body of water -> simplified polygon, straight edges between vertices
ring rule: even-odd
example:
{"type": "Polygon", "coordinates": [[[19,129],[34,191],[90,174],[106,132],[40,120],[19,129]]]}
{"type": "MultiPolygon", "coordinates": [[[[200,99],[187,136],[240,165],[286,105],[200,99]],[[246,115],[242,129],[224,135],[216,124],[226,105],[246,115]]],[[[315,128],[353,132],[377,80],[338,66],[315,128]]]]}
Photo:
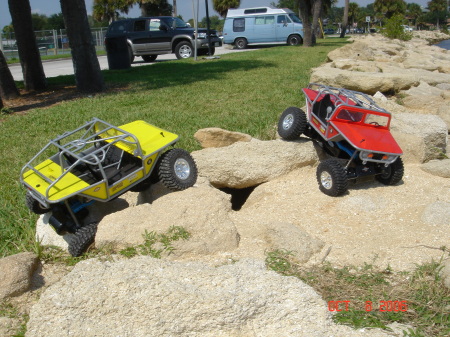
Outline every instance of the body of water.
{"type": "Polygon", "coordinates": [[[445,40],[443,41],[442,41],[439,43],[435,45],[444,49],[450,50],[450,40],[445,40]]]}

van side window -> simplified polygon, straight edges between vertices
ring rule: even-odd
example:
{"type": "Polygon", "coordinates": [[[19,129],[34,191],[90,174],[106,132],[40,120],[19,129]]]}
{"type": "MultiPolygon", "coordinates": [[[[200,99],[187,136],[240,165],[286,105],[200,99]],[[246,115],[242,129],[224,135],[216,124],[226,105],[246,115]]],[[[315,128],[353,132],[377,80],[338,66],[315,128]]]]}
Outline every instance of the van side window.
{"type": "Polygon", "coordinates": [[[267,8],[256,8],[254,9],[248,9],[244,10],[244,14],[252,14],[261,13],[265,13],[267,12],[267,8]]]}
{"type": "Polygon", "coordinates": [[[134,31],[145,31],[145,28],[146,20],[137,20],[136,22],[135,20],[134,27],[134,31]]]}
{"type": "Polygon", "coordinates": [[[276,23],[275,22],[275,20],[274,16],[260,16],[255,18],[255,25],[272,24],[276,23]]]}
{"type": "Polygon", "coordinates": [[[233,20],[233,31],[236,32],[241,32],[245,31],[245,18],[237,18],[233,20]]]}

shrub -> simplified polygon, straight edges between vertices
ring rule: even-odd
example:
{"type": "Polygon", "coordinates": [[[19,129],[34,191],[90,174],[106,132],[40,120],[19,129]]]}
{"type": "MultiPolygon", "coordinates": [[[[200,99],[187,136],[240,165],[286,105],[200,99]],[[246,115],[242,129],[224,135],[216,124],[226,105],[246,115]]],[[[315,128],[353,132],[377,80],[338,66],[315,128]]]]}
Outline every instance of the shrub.
{"type": "Polygon", "coordinates": [[[383,35],[391,39],[397,39],[401,40],[406,41],[410,40],[412,38],[412,34],[404,31],[404,27],[402,26],[404,23],[404,18],[401,14],[397,14],[388,19],[383,31],[382,32],[383,35]]]}

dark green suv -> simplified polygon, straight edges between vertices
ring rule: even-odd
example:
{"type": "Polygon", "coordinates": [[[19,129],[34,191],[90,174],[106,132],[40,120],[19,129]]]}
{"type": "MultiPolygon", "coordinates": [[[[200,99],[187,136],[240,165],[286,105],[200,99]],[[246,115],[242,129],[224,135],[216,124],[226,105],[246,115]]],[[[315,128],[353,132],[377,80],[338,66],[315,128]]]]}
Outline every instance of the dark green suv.
{"type": "Polygon", "coordinates": [[[207,55],[209,51],[208,46],[208,40],[211,42],[211,56],[215,51],[215,47],[220,47],[222,43],[215,30],[210,30],[209,40],[207,34],[207,30],[203,28],[198,29],[197,41],[195,41],[195,30],[179,18],[159,16],[161,17],[145,17],[121,20],[111,23],[105,37],[105,45],[108,46],[108,41],[114,39],[122,37],[126,37],[131,63],[135,56],[141,56],[145,62],[155,61],[157,55],[174,53],[178,59],[187,58],[194,56],[194,48],[196,42],[198,55],[207,55]]]}

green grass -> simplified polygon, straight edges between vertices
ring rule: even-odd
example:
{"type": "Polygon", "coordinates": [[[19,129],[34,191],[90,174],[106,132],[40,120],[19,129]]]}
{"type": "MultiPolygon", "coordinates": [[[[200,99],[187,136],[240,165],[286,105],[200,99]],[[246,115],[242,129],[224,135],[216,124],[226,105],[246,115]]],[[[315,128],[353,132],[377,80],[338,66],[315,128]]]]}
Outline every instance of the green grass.
{"type": "MultiPolygon", "coordinates": [[[[361,266],[347,266],[340,268],[334,267],[327,263],[306,268],[295,261],[291,252],[283,250],[275,250],[266,253],[266,263],[267,267],[283,275],[297,277],[315,289],[328,304],[331,310],[335,309],[336,301],[348,301],[346,309],[345,303],[341,302],[338,307],[341,311],[334,311],[333,320],[338,323],[348,325],[358,329],[367,327],[388,329],[387,324],[397,322],[414,327],[405,329],[404,336],[419,337],[444,337],[450,335],[450,290],[444,286],[440,271],[442,267],[441,262],[432,261],[418,266],[411,272],[395,272],[389,267],[382,269],[375,268],[372,264],[365,264],[361,266]],[[398,301],[397,306],[391,307],[389,301],[398,301]]],[[[448,249],[444,248],[443,259],[449,255],[448,249]]]]}
{"type": "MultiPolygon", "coordinates": [[[[272,139],[275,135],[275,124],[280,113],[288,106],[305,104],[301,89],[309,83],[310,69],[325,62],[328,52],[345,44],[346,40],[321,40],[315,48],[306,48],[285,46],[266,48],[250,52],[226,54],[215,60],[185,60],[165,62],[123,70],[103,71],[104,80],[110,91],[95,96],[87,95],[81,99],[63,102],[55,106],[27,111],[27,114],[6,114],[1,116],[0,129],[0,174],[2,181],[0,188],[0,256],[7,256],[18,252],[35,250],[34,231],[36,216],[28,211],[24,204],[25,191],[19,181],[20,170],[50,139],[78,126],[94,117],[119,125],[135,120],[141,119],[180,135],[179,146],[191,151],[200,148],[192,135],[200,128],[217,127],[246,133],[261,139],[272,139]]],[[[74,85],[74,76],[61,76],[48,79],[49,86],[74,85]]]]}

